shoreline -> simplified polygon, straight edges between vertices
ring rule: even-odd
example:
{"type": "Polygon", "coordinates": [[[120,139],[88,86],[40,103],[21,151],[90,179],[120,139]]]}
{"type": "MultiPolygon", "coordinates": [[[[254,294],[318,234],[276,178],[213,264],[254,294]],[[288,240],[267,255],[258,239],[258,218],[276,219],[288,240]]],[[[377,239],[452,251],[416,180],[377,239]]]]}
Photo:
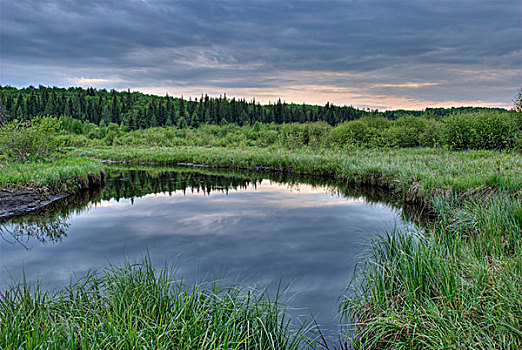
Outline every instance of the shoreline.
{"type": "Polygon", "coordinates": [[[51,195],[47,195],[36,190],[32,189],[23,189],[10,191],[6,189],[0,189],[0,222],[21,216],[37,211],[55,202],[70,196],[71,194],[67,193],[51,195]]]}
{"type": "Polygon", "coordinates": [[[100,174],[96,175],[89,172],[85,178],[77,177],[73,178],[77,185],[76,191],[48,193],[44,190],[39,188],[20,188],[14,189],[0,188],[0,222],[2,222],[38,211],[56,202],[74,195],[99,188],[103,186],[105,177],[104,169],[100,169],[100,174]]]}

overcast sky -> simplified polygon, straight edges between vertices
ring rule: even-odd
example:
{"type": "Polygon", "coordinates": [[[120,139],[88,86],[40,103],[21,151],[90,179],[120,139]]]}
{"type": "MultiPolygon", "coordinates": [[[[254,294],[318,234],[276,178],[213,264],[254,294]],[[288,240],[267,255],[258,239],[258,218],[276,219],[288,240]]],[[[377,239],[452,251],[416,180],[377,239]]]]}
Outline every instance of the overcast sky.
{"type": "Polygon", "coordinates": [[[2,0],[1,5],[1,84],[21,87],[30,85],[85,86],[138,90],[149,93],[191,96],[224,94],[267,102],[281,98],[289,102],[323,104],[327,102],[382,109],[469,105],[511,107],[513,98],[522,81],[522,37],[520,0],[456,0],[448,1],[398,0],[306,1],[224,1],[98,1],[66,0],[46,1],[2,0]]]}

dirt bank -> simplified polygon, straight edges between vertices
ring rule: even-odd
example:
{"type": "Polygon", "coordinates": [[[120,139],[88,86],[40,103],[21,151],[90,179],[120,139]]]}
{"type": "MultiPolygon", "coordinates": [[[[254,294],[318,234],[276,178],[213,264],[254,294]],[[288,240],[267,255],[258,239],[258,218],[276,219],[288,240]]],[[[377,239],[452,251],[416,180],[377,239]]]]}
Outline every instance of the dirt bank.
{"type": "Polygon", "coordinates": [[[91,174],[90,172],[86,178],[77,178],[76,181],[79,187],[72,193],[66,193],[50,194],[42,190],[28,188],[16,189],[0,189],[0,222],[14,217],[21,216],[45,207],[57,201],[67,197],[87,191],[93,191],[102,187],[104,183],[105,173],[102,169],[99,174],[91,174]]]}
{"type": "Polygon", "coordinates": [[[0,220],[4,220],[10,218],[27,214],[28,213],[44,207],[56,201],[69,196],[69,194],[62,194],[50,195],[31,189],[12,190],[14,191],[2,189],[0,192],[0,220]]]}

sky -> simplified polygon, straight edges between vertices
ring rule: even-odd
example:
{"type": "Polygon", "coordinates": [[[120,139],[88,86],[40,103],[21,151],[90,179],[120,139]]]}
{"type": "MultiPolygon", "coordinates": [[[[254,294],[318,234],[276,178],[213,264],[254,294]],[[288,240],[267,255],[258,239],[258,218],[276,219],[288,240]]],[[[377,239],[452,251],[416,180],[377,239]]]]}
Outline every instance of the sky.
{"type": "Polygon", "coordinates": [[[250,1],[164,1],[142,0],[111,1],[55,0],[0,0],[0,84],[20,87],[44,85],[65,87],[77,86],[139,91],[152,94],[191,97],[203,94],[252,99],[266,103],[279,99],[297,103],[351,105],[361,108],[394,109],[420,109],[438,106],[494,106],[511,108],[514,96],[522,83],[522,36],[520,0],[442,0],[250,1]]]}

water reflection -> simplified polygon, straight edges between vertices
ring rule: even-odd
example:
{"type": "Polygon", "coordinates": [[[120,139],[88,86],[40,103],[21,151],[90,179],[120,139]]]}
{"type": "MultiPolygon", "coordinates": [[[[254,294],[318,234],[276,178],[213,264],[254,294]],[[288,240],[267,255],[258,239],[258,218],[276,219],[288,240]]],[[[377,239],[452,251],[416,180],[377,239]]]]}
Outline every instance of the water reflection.
{"type": "Polygon", "coordinates": [[[293,298],[288,303],[301,314],[312,312],[327,334],[334,334],[337,326],[337,300],[344,292],[356,265],[361,259],[368,237],[393,225],[408,213],[396,209],[397,199],[387,198],[377,189],[339,187],[333,179],[306,178],[283,174],[254,173],[205,169],[158,167],[128,167],[117,165],[107,167],[106,187],[103,191],[70,198],[31,215],[4,223],[1,230],[4,241],[0,244],[2,272],[0,279],[3,285],[10,274],[17,276],[23,270],[29,280],[40,279],[47,288],[61,287],[69,281],[72,271],[81,277],[90,269],[112,262],[117,263],[124,257],[133,258],[149,253],[154,263],[160,266],[166,261],[179,263],[179,275],[190,281],[196,278],[206,281],[220,275],[230,282],[240,280],[251,285],[277,286],[281,280],[293,298]]]}
{"type": "Polygon", "coordinates": [[[76,214],[80,214],[88,209],[90,202],[99,202],[101,199],[101,193],[105,187],[101,187],[90,191],[86,191],[74,196],[70,196],[54,202],[25,216],[6,220],[0,220],[0,237],[4,243],[11,244],[17,244],[23,247],[27,250],[31,249],[30,243],[34,241],[44,244],[52,244],[61,242],[67,235],[68,230],[70,226],[70,216],[76,214]]]}

